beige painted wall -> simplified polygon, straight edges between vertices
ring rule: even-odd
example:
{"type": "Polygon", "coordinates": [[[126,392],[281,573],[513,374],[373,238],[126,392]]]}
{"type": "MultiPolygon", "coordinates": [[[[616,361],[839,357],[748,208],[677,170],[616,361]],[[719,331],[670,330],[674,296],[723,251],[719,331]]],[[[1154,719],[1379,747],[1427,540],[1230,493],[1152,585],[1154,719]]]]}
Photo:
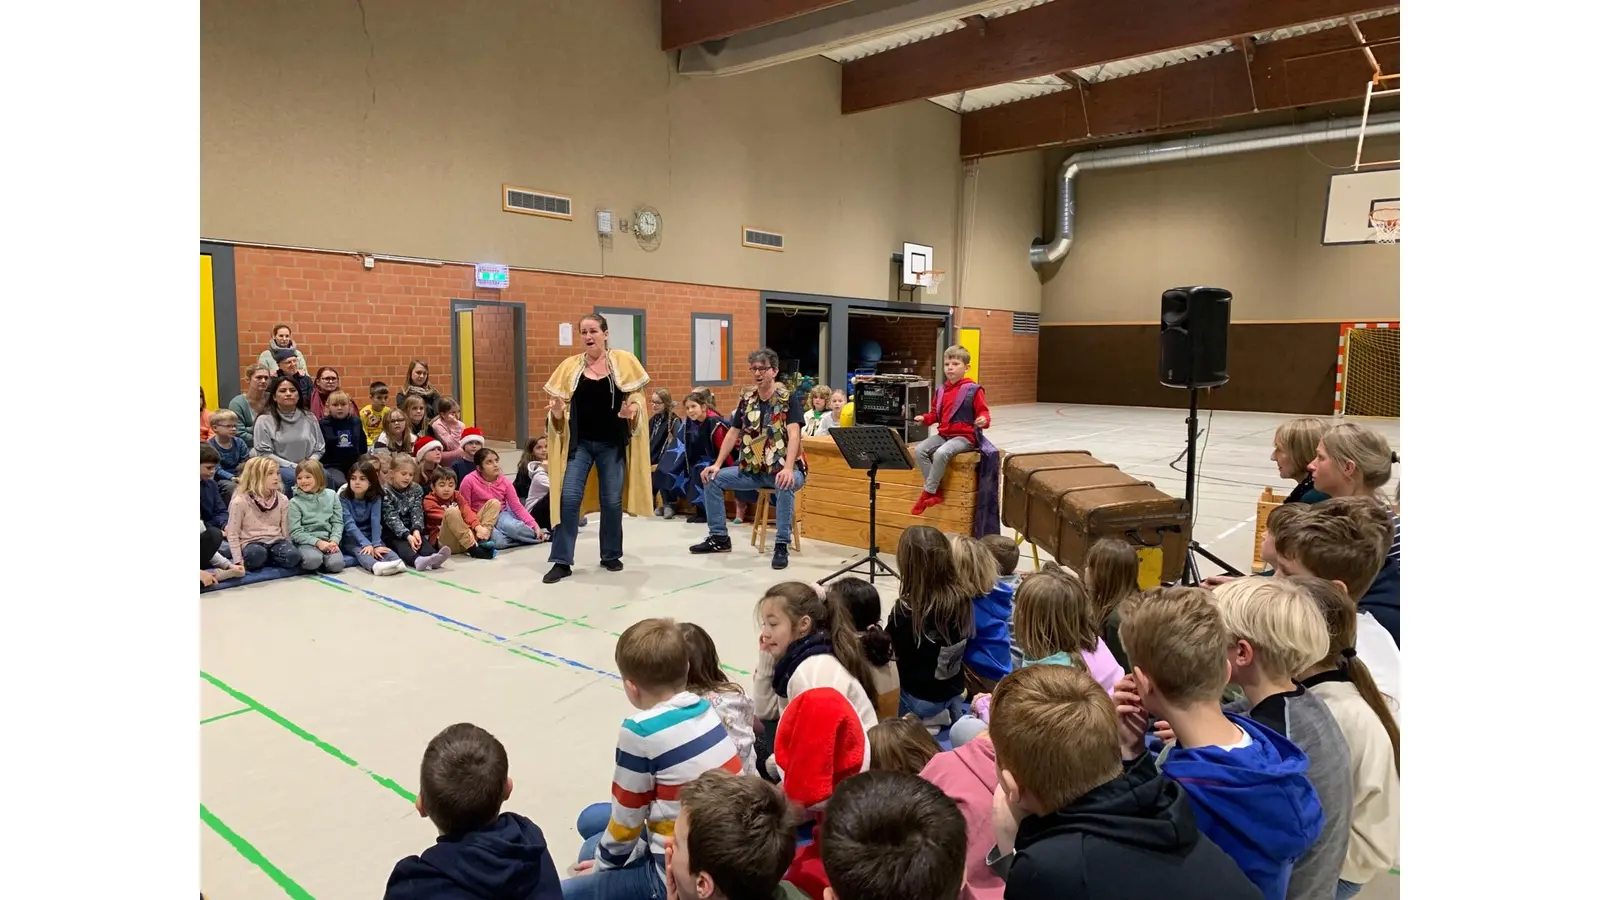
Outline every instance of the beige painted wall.
{"type": "MultiPolygon", "coordinates": [[[[1391,246],[1322,246],[1321,241],[1329,175],[1354,159],[1354,143],[1318,145],[1131,168],[1084,172],[1079,176],[1076,238],[1069,255],[1043,285],[1043,322],[1156,322],[1160,293],[1169,287],[1201,283],[1226,287],[1234,293],[1234,321],[1391,320],[1399,318],[1399,248],[1391,246]]],[[[1364,159],[1397,159],[1398,140],[1382,137],[1368,142],[1364,159]]],[[[1059,151],[1047,162],[1045,180],[1053,183],[1059,151]]]]}
{"type": "Polygon", "coordinates": [[[1046,196],[1042,152],[1038,151],[981,159],[976,178],[976,219],[968,257],[964,305],[1039,313],[1043,292],[1040,275],[1028,263],[1028,246],[1040,233],[1041,208],[1046,196]]]}
{"type": "Polygon", "coordinates": [[[931,244],[952,268],[960,177],[958,117],[930,103],[911,103],[846,118],[838,113],[840,67],[820,57],[726,79],[681,79],[659,46],[659,0],[542,0],[538,2],[387,0],[366,3],[366,37],[357,4],[303,0],[262,3],[202,0],[202,236],[216,239],[332,248],[663,280],[875,298],[889,297],[890,256],[907,239],[931,244]],[[625,234],[603,252],[595,235],[594,210],[607,207],[625,215],[642,203],[660,209],[665,225],[662,246],[650,254],[625,234]],[[572,196],[575,220],[564,222],[502,212],[499,200],[502,181],[572,196]],[[783,232],[790,246],[784,254],[747,249],[738,244],[744,224],[783,232]]]}

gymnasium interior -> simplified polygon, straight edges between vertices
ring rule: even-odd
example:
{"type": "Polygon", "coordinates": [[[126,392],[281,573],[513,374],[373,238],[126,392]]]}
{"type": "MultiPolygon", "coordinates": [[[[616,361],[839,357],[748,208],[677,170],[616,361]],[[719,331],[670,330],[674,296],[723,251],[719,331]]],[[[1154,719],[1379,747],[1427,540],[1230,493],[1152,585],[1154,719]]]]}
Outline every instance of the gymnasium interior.
{"type": "MultiPolygon", "coordinates": [[[[1399,4],[1380,0],[1231,0],[1118,4],[1097,0],[542,0],[536,3],[409,0],[200,2],[200,377],[210,409],[225,408],[281,323],[314,368],[333,366],[358,406],[375,380],[400,388],[414,359],[510,465],[546,424],[546,379],[570,355],[582,316],[604,313],[613,346],[629,350],[674,398],[709,387],[727,413],[747,385],[746,354],[770,346],[793,390],[890,376],[937,384],[944,347],[967,347],[992,415],[986,435],[1003,454],[1082,450],[1175,499],[1194,463],[1192,540],[1244,573],[1257,569],[1263,500],[1289,491],[1271,458],[1276,426],[1297,416],[1362,422],[1400,449],[1399,4]],[[1163,381],[1163,292],[1193,285],[1227,291],[1226,382],[1194,393],[1163,381]]],[[[582,845],[573,821],[610,790],[618,723],[630,713],[613,657],[618,633],[645,616],[697,622],[715,639],[725,670],[745,685],[758,665],[754,603],[775,580],[817,580],[861,557],[865,500],[804,504],[798,542],[783,574],[751,525],[732,527],[733,553],[705,559],[687,552],[706,530],[681,518],[626,517],[625,571],[601,570],[594,526],[580,532],[573,577],[546,586],[546,545],[381,579],[355,568],[208,590],[200,595],[201,887],[211,900],[373,896],[398,860],[432,845],[438,832],[414,807],[422,748],[446,725],[472,721],[504,742],[516,787],[506,807],[539,823],[564,877],[582,845]]],[[[896,498],[875,513],[885,554],[914,519],[896,498]]],[[[1366,885],[1363,898],[1399,896],[1398,866],[1366,885]]],[[[1024,540],[1022,572],[1051,554],[1024,540]]],[[[877,581],[888,609],[897,582],[877,581]]]]}

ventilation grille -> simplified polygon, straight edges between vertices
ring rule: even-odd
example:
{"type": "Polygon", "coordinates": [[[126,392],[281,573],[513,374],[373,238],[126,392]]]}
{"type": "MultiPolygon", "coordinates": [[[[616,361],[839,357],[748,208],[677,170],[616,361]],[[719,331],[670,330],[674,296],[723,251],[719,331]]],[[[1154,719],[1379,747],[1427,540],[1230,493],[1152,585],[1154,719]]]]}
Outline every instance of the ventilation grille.
{"type": "Polygon", "coordinates": [[[503,211],[570,220],[572,219],[572,201],[569,197],[536,190],[507,185],[503,185],[503,211]]]}
{"type": "Polygon", "coordinates": [[[783,235],[776,233],[745,227],[743,231],[743,246],[753,248],[780,252],[784,250],[785,239],[783,235]]]}
{"type": "Polygon", "coordinates": [[[1039,313],[1029,313],[1013,312],[1012,317],[1012,330],[1014,334],[1028,334],[1035,335],[1039,334],[1039,313]]]}

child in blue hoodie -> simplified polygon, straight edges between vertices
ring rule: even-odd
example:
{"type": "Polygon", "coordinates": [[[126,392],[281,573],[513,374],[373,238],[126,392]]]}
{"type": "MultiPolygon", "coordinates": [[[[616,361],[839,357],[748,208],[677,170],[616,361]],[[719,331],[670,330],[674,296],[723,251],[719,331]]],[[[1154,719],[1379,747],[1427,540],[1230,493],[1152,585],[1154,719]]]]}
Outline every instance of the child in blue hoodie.
{"type": "Polygon", "coordinates": [[[386,886],[385,900],[561,900],[560,879],[540,827],[521,815],[501,812],[502,803],[512,794],[513,783],[508,774],[508,757],[502,744],[492,734],[472,724],[462,723],[448,727],[429,742],[421,762],[421,781],[415,807],[437,827],[440,836],[431,848],[397,862],[386,886]]]}
{"type": "Polygon", "coordinates": [[[214,447],[207,443],[201,443],[200,448],[200,519],[206,525],[220,529],[226,526],[228,518],[228,508],[216,479],[220,456],[214,447]]]}
{"type": "Polygon", "coordinates": [[[1324,812],[1307,773],[1308,757],[1287,738],[1240,715],[1224,713],[1218,700],[1230,678],[1230,654],[1236,645],[1210,592],[1197,588],[1172,588],[1135,597],[1123,604],[1120,637],[1133,669],[1114,692],[1124,759],[1135,762],[1147,752],[1146,731],[1151,718],[1158,719],[1157,730],[1170,731],[1176,742],[1161,749],[1157,761],[1163,773],[1184,787],[1200,830],[1221,847],[1269,900],[1286,900],[1295,862],[1313,846],[1324,827],[1324,812]]]}
{"type": "Polygon", "coordinates": [[[997,682],[1013,669],[1010,651],[1014,587],[1000,581],[999,567],[994,555],[982,541],[967,535],[950,535],[958,582],[974,599],[974,633],[968,642],[964,657],[968,696],[992,691],[997,682]]]}

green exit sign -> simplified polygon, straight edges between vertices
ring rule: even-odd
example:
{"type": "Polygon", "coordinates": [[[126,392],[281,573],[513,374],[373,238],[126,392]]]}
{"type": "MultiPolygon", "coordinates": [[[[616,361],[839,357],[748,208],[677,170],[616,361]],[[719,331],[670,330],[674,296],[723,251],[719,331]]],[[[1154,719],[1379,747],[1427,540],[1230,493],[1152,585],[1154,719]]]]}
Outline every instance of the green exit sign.
{"type": "Polygon", "coordinates": [[[510,278],[509,267],[503,265],[483,264],[476,264],[475,269],[475,283],[478,288],[503,289],[508,287],[510,278]]]}

